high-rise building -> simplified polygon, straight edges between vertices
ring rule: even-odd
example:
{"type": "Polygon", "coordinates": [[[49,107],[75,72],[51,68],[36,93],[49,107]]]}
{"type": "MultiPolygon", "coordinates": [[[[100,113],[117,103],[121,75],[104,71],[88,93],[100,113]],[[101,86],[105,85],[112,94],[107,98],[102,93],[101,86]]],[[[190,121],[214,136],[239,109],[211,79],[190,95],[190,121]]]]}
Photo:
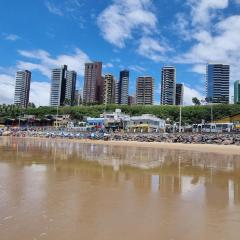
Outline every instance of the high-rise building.
{"type": "Polygon", "coordinates": [[[176,105],[183,105],[184,88],[184,85],[182,84],[177,83],[176,86],[176,99],[175,97],[176,101],[176,105]]]}
{"type": "Polygon", "coordinates": [[[240,80],[238,80],[234,82],[234,103],[236,104],[240,103],[240,80]]]}
{"type": "Polygon", "coordinates": [[[166,66],[162,68],[161,88],[161,105],[175,105],[176,101],[176,68],[171,66],[166,66]]]}
{"type": "Polygon", "coordinates": [[[128,96],[129,80],[129,72],[128,70],[124,70],[120,72],[119,87],[119,93],[118,95],[119,99],[118,103],[122,105],[127,105],[128,103],[128,96]]]}
{"type": "Polygon", "coordinates": [[[154,80],[152,77],[148,76],[137,77],[136,92],[136,104],[143,105],[152,105],[154,100],[154,80]]]}
{"type": "Polygon", "coordinates": [[[128,105],[132,105],[136,104],[136,100],[135,96],[128,96],[128,105]]]}
{"type": "Polygon", "coordinates": [[[66,83],[67,69],[67,65],[64,65],[60,68],[52,69],[51,82],[50,102],[50,106],[61,106],[64,104],[66,88],[66,83]]]}
{"type": "Polygon", "coordinates": [[[74,106],[72,105],[74,105],[75,97],[76,86],[77,74],[75,71],[67,71],[66,78],[66,90],[65,101],[67,101],[68,105],[74,106]]]}
{"type": "Polygon", "coordinates": [[[119,104],[119,89],[120,85],[119,84],[119,80],[118,82],[115,78],[115,104],[119,104]]]}
{"type": "Polygon", "coordinates": [[[116,85],[114,77],[112,74],[106,74],[104,80],[104,86],[103,103],[106,104],[114,104],[115,102],[115,83],[116,85]]]}
{"type": "Polygon", "coordinates": [[[229,103],[229,91],[230,79],[230,67],[229,65],[221,64],[208,64],[206,68],[206,93],[207,101],[211,103],[229,103]]]}
{"type": "Polygon", "coordinates": [[[77,73],[74,71],[68,71],[67,69],[67,65],[63,65],[61,68],[57,68],[52,70],[51,83],[50,104],[50,106],[58,106],[69,105],[73,105],[76,86],[77,73]]]}
{"type": "Polygon", "coordinates": [[[85,104],[98,103],[102,103],[103,101],[103,90],[104,80],[102,77],[102,62],[95,62],[91,63],[85,63],[84,85],[83,100],[85,104]]]}
{"type": "MultiPolygon", "coordinates": [[[[17,71],[16,76],[15,91],[14,100],[14,104],[19,106],[23,108],[27,108],[29,101],[30,88],[31,78],[31,72],[27,70],[23,71],[17,71]]],[[[5,89],[1,90],[4,91],[4,90],[5,89]]]]}

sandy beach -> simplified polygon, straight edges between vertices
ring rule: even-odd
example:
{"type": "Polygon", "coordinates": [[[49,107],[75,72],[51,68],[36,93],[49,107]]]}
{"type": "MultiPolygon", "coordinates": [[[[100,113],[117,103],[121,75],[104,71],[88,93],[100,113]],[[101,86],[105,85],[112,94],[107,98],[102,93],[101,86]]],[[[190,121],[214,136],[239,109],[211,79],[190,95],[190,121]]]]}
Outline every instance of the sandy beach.
{"type": "Polygon", "coordinates": [[[75,141],[84,143],[97,144],[101,144],[113,146],[124,146],[129,147],[127,146],[137,147],[156,148],[174,150],[182,150],[193,151],[215,153],[228,154],[232,154],[239,155],[240,157],[240,148],[239,146],[235,146],[229,145],[228,146],[222,145],[202,144],[192,144],[172,143],[165,143],[151,142],[153,143],[147,142],[138,142],[132,141],[134,142],[126,141],[117,141],[87,140],[69,140],[71,141],[75,141]]]}
{"type": "MultiPolygon", "coordinates": [[[[178,150],[192,151],[208,153],[214,153],[234,155],[239,155],[240,157],[240,146],[232,145],[227,145],[205,144],[191,144],[175,143],[153,142],[147,142],[125,141],[105,141],[101,140],[79,139],[64,139],[58,138],[50,139],[35,137],[23,137],[26,139],[35,139],[43,141],[66,141],[82,143],[87,144],[96,144],[100,145],[117,146],[135,147],[148,148],[157,148],[161,149],[178,150]]],[[[18,139],[22,137],[17,137],[18,139]]]]}

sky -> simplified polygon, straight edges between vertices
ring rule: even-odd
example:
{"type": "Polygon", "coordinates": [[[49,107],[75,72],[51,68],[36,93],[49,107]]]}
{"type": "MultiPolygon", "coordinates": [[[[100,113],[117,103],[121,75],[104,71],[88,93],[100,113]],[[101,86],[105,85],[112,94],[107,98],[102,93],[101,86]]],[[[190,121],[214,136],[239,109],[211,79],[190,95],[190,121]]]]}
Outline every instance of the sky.
{"type": "Polygon", "coordinates": [[[191,105],[193,96],[204,100],[205,92],[205,81],[206,63],[211,62],[231,64],[231,97],[233,93],[233,81],[240,79],[240,0],[104,0],[7,0],[1,1],[0,20],[0,103],[12,104],[14,96],[15,74],[17,70],[27,69],[32,71],[32,77],[30,101],[38,105],[48,105],[50,94],[51,69],[67,63],[69,70],[76,70],[78,74],[77,88],[83,88],[83,79],[84,63],[91,61],[103,61],[103,74],[112,73],[118,80],[120,71],[126,68],[130,70],[130,84],[129,91],[131,95],[135,95],[136,77],[144,75],[154,76],[155,82],[155,104],[160,104],[160,90],[161,68],[165,65],[175,66],[177,70],[177,83],[184,83],[184,105],[191,105]]]}

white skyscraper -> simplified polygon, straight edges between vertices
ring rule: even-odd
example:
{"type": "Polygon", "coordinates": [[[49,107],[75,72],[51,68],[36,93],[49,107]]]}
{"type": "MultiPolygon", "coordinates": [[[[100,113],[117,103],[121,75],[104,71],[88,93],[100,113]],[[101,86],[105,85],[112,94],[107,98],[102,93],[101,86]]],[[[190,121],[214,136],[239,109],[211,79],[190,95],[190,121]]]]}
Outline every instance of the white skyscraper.
{"type": "Polygon", "coordinates": [[[67,69],[67,65],[64,65],[60,68],[52,69],[51,95],[50,93],[50,106],[62,106],[66,104],[67,105],[73,105],[75,92],[77,75],[75,71],[68,71],[67,69]]]}

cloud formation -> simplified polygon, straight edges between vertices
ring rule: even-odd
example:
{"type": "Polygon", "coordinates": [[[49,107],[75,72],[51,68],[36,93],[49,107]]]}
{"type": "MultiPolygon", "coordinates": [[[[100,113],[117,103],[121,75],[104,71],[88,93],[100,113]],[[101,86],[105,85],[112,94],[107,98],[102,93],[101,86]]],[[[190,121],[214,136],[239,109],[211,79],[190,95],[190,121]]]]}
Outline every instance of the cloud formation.
{"type": "Polygon", "coordinates": [[[151,37],[142,37],[139,42],[139,46],[137,50],[138,53],[143,56],[156,62],[159,62],[164,60],[164,53],[165,53],[171,49],[165,44],[160,45],[160,41],[157,40],[151,37]]]}
{"type": "Polygon", "coordinates": [[[0,74],[0,89],[2,89],[0,96],[0,104],[4,103],[7,104],[13,104],[14,91],[15,83],[15,77],[10,75],[4,74],[0,74]]]}
{"type": "MultiPolygon", "coordinates": [[[[30,98],[30,102],[34,102],[36,106],[45,106],[49,105],[50,91],[50,83],[46,82],[41,82],[34,80],[33,79],[31,83],[30,98]]],[[[0,104],[13,104],[14,102],[14,97],[15,81],[15,77],[14,75],[0,74],[0,89],[2,89],[0,96],[0,104]]]]}
{"type": "Polygon", "coordinates": [[[107,7],[99,16],[97,20],[97,23],[101,31],[103,38],[110,43],[120,48],[125,47],[126,41],[133,38],[134,30],[144,35],[150,32],[156,31],[157,25],[157,18],[152,9],[152,0],[114,0],[112,4],[107,7]]]}
{"type": "Polygon", "coordinates": [[[197,0],[199,1],[193,0],[187,0],[188,3],[191,7],[191,16],[193,20],[193,25],[200,24],[200,25],[204,25],[208,24],[211,20],[217,16],[217,11],[220,10],[227,8],[229,3],[229,0],[197,0]]]}
{"type": "Polygon", "coordinates": [[[4,38],[4,39],[10,41],[14,42],[20,39],[21,39],[21,37],[15,34],[10,34],[4,33],[2,34],[4,38]]]}
{"type": "Polygon", "coordinates": [[[83,76],[84,72],[84,63],[90,61],[88,55],[78,48],[75,49],[73,54],[64,54],[53,57],[47,51],[40,49],[31,51],[25,50],[19,50],[18,52],[22,57],[27,59],[26,61],[22,60],[17,62],[16,67],[10,68],[8,72],[6,68],[0,67],[0,89],[4,89],[0,95],[0,103],[13,104],[14,99],[15,77],[15,72],[18,70],[25,70],[36,71],[47,77],[45,82],[36,81],[32,73],[32,79],[30,95],[30,101],[35,103],[38,106],[43,105],[49,105],[50,88],[50,84],[51,70],[56,67],[66,64],[70,70],[74,70],[77,71],[78,75],[83,76]]]}
{"type": "Polygon", "coordinates": [[[27,69],[31,71],[35,70],[40,72],[44,75],[50,78],[51,74],[51,69],[66,64],[70,70],[75,70],[81,76],[83,76],[84,72],[84,65],[85,63],[90,61],[90,59],[87,54],[78,48],[76,48],[73,54],[68,54],[70,55],[65,54],[59,55],[55,58],[50,55],[51,54],[46,51],[41,49],[30,51],[24,50],[20,50],[18,51],[20,55],[28,59],[27,61],[18,61],[17,64],[17,68],[20,69],[27,69]]]}
{"type": "Polygon", "coordinates": [[[61,16],[63,16],[64,15],[62,9],[61,11],[60,7],[56,6],[56,5],[49,1],[46,1],[45,4],[49,12],[56,15],[61,16]]]}
{"type": "MultiPolygon", "coordinates": [[[[240,15],[225,15],[223,11],[229,7],[230,1],[228,0],[202,0],[198,1],[188,0],[188,5],[190,8],[190,17],[185,13],[179,13],[177,17],[177,25],[182,36],[185,36],[184,40],[191,40],[190,47],[181,54],[174,58],[174,61],[181,64],[192,64],[192,71],[201,74],[205,73],[204,65],[210,62],[222,63],[231,65],[231,80],[233,81],[240,78],[240,72],[238,64],[240,60],[240,15]]],[[[235,0],[235,3],[239,4],[239,0],[235,0]]]]}
{"type": "Polygon", "coordinates": [[[189,106],[189,105],[193,105],[192,100],[192,98],[196,97],[200,100],[206,99],[205,98],[203,94],[201,94],[201,92],[194,88],[190,86],[186,85],[184,87],[184,105],[189,106]]]}

